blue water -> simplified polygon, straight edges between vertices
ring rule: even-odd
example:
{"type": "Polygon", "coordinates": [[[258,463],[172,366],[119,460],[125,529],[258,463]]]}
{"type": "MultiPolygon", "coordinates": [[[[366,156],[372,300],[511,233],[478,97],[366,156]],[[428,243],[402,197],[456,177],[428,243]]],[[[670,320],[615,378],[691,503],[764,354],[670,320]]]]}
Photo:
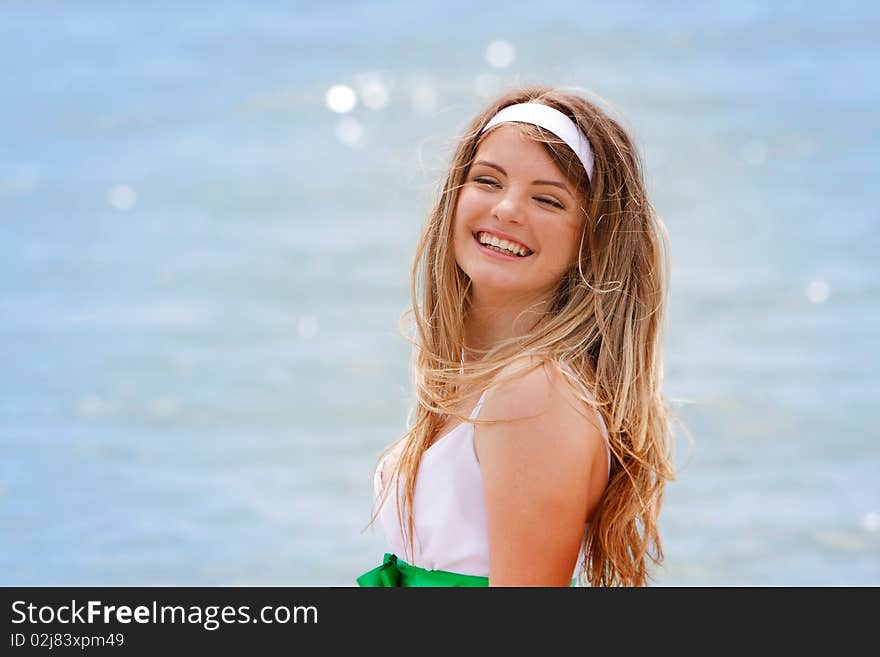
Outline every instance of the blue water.
{"type": "Polygon", "coordinates": [[[10,1],[0,4],[0,548],[0,585],[346,585],[380,558],[385,546],[378,530],[368,530],[372,465],[381,448],[402,433],[410,397],[407,345],[398,334],[397,319],[408,303],[409,269],[416,236],[455,137],[492,90],[523,81],[588,88],[620,110],[641,148],[652,198],[668,225],[672,248],[672,287],[665,353],[667,395],[687,431],[677,429],[678,480],[669,485],[661,522],[666,558],[654,581],[664,585],[879,585],[880,574],[880,424],[877,420],[880,310],[878,167],[880,95],[880,12],[869,2],[712,3],[580,2],[472,6],[468,3],[243,3],[74,3],[10,1]],[[324,95],[337,83],[355,88],[360,102],[346,115],[329,110],[324,95]],[[496,39],[511,44],[516,58],[504,69],[490,66],[485,49],[496,39]],[[365,106],[365,73],[373,73],[388,100],[365,106]]]}

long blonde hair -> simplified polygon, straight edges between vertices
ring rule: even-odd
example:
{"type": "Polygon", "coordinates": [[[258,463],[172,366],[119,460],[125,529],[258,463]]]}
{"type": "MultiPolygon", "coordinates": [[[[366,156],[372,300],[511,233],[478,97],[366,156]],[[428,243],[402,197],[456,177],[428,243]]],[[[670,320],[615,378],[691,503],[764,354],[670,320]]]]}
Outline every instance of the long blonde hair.
{"type": "Polygon", "coordinates": [[[386,478],[370,523],[374,522],[390,491],[403,482],[399,519],[412,550],[414,530],[413,503],[416,479],[422,456],[448,418],[479,424],[454,410],[477,389],[500,383],[498,372],[524,355],[556,368],[583,402],[598,409],[607,425],[613,457],[609,482],[585,532],[583,574],[589,585],[643,586],[648,579],[647,559],[659,564],[663,557],[658,521],[666,481],[673,479],[671,416],[663,398],[661,342],[668,290],[668,240],[664,224],[648,200],[640,161],[634,144],[621,125],[596,103],[577,94],[544,87],[525,87],[503,94],[475,117],[461,136],[435,205],[426,218],[415,253],[411,284],[412,304],[401,319],[411,317],[415,326],[412,365],[417,398],[404,435],[382,453],[398,445],[401,450],[390,477],[386,478]],[[541,102],[568,115],[588,138],[596,160],[591,181],[572,150],[550,132],[528,124],[517,124],[525,135],[543,144],[560,170],[577,189],[584,218],[578,259],[557,284],[551,305],[528,334],[494,345],[478,362],[463,364],[464,328],[470,301],[470,280],[457,265],[452,248],[455,206],[482,138],[481,129],[504,106],[531,101],[541,102]],[[579,390],[578,382],[593,392],[593,401],[579,390]]]}

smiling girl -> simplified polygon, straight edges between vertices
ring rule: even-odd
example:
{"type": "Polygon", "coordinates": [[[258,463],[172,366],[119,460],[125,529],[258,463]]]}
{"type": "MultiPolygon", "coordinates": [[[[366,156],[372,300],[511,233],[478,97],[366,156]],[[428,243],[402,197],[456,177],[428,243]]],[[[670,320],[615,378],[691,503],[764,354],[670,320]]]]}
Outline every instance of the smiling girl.
{"type": "Polygon", "coordinates": [[[525,88],[505,94],[476,116],[460,140],[437,202],[428,216],[414,258],[411,312],[417,333],[412,356],[418,400],[406,434],[384,452],[374,473],[375,512],[391,549],[381,565],[358,577],[360,586],[566,586],[573,584],[642,586],[649,580],[648,561],[662,562],[658,520],[666,481],[672,479],[670,417],[662,393],[661,337],[667,297],[667,241],[665,227],[648,200],[635,146],[619,123],[587,98],[555,89],[525,88]]]}

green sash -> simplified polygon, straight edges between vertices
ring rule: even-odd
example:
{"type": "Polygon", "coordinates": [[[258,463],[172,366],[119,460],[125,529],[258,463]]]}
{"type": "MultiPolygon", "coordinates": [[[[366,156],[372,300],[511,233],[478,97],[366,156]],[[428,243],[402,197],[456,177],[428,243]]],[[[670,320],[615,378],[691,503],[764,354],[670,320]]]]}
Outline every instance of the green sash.
{"type": "MultiPolygon", "coordinates": [[[[385,553],[383,563],[379,566],[361,575],[356,581],[360,587],[488,587],[488,577],[474,576],[439,570],[428,570],[407,564],[391,553],[385,553]]],[[[576,586],[576,580],[572,579],[571,586],[576,586]]]]}
{"type": "Polygon", "coordinates": [[[428,570],[410,565],[397,558],[394,554],[386,553],[382,564],[357,578],[358,585],[362,587],[488,587],[488,577],[473,576],[439,570],[428,570]]]}

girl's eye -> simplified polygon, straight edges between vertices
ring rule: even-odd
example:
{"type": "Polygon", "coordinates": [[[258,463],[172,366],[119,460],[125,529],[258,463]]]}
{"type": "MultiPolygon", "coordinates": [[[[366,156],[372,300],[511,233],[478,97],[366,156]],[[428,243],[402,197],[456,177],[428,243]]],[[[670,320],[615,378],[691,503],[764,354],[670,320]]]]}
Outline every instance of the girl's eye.
{"type": "MultiPolygon", "coordinates": [[[[556,200],[550,197],[532,197],[539,202],[557,209],[564,210],[564,206],[556,200]]],[[[479,176],[479,177],[474,178],[474,182],[478,184],[490,187],[501,187],[500,183],[496,180],[492,178],[479,176]]]]}
{"type": "Polygon", "coordinates": [[[564,209],[563,205],[559,202],[554,199],[546,197],[535,197],[535,199],[542,203],[546,204],[559,209],[564,209]]]}

